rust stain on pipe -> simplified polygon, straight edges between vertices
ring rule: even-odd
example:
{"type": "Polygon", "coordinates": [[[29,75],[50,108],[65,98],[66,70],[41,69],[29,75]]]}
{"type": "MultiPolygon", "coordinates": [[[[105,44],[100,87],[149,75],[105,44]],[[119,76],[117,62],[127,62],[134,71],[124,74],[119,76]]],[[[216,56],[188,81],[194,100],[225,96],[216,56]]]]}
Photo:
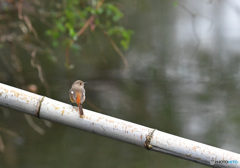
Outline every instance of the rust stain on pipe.
{"type": "Polygon", "coordinates": [[[149,133],[146,137],[145,144],[144,142],[144,147],[148,150],[152,149],[151,141],[154,133],[156,129],[152,130],[154,131],[149,132],[149,133]]]}
{"type": "Polygon", "coordinates": [[[35,116],[39,118],[40,111],[42,103],[45,97],[44,95],[38,103],[36,109],[35,116]]]}

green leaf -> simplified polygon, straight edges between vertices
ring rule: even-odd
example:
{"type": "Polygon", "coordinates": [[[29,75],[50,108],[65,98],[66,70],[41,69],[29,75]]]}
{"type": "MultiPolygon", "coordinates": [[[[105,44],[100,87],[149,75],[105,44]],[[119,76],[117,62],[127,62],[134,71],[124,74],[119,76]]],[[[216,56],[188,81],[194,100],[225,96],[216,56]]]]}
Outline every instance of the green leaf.
{"type": "Polygon", "coordinates": [[[73,37],[77,34],[76,33],[73,28],[70,28],[69,30],[69,34],[72,38],[73,37]]]}
{"type": "Polygon", "coordinates": [[[61,32],[65,32],[65,28],[63,24],[64,23],[58,22],[57,23],[56,27],[57,25],[57,27],[60,31],[61,32]]]}

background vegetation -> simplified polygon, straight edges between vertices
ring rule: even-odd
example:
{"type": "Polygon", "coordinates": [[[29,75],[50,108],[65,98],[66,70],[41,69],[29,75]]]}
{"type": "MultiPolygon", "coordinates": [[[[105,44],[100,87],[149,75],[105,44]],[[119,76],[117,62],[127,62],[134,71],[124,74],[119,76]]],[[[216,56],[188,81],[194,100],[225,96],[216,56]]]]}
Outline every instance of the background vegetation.
{"type": "MultiPolygon", "coordinates": [[[[78,79],[86,81],[87,101],[83,104],[85,108],[150,127],[173,134],[229,150],[239,153],[239,114],[240,80],[239,17],[240,5],[237,0],[225,1],[212,1],[206,0],[196,3],[196,1],[162,1],[158,3],[154,1],[123,1],[85,0],[75,1],[71,0],[45,1],[0,0],[0,82],[27,90],[69,103],[68,91],[72,83],[78,79]]],[[[95,135],[34,118],[5,108],[0,108],[0,167],[68,167],[119,167],[206,167],[200,165],[161,154],[149,152],[139,148],[95,135]]]]}

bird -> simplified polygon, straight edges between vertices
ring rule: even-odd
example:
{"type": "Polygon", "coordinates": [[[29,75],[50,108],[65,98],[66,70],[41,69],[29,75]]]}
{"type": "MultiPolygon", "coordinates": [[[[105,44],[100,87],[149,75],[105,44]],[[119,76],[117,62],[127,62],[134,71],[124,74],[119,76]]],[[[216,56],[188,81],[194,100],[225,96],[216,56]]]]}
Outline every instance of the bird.
{"type": "Polygon", "coordinates": [[[79,110],[80,118],[82,118],[84,114],[83,111],[82,105],[85,100],[86,96],[86,91],[85,93],[84,84],[87,83],[80,80],[78,80],[76,81],[72,84],[71,90],[70,88],[69,93],[69,97],[72,103],[76,103],[78,106],[79,110]]]}

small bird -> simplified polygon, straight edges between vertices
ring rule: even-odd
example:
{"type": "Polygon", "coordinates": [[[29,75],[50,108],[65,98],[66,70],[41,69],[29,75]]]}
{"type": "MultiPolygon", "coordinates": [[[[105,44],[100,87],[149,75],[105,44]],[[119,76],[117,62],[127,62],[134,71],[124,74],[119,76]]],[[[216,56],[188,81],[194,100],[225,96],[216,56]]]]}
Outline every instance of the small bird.
{"type": "Polygon", "coordinates": [[[84,115],[82,107],[82,105],[85,100],[86,97],[85,94],[84,84],[87,83],[80,80],[76,80],[78,81],[75,81],[72,85],[71,89],[69,91],[69,95],[70,99],[72,102],[77,104],[78,105],[80,117],[82,118],[83,114],[84,115]]]}

